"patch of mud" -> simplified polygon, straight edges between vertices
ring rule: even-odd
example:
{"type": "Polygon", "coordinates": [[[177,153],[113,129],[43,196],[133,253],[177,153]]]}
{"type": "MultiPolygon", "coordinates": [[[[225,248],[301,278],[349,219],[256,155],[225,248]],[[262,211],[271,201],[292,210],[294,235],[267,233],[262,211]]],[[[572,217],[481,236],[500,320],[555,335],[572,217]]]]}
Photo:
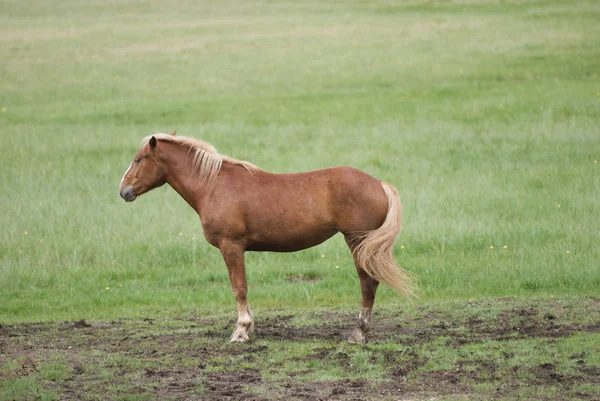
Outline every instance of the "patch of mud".
{"type": "MultiPolygon", "coordinates": [[[[30,356],[27,356],[19,362],[13,370],[7,371],[0,371],[0,378],[19,378],[28,376],[38,372],[39,368],[39,364],[35,359],[30,356]]],[[[0,358],[0,363],[2,360],[0,358]]]]}
{"type": "Polygon", "coordinates": [[[566,371],[555,361],[524,367],[509,362],[516,358],[514,351],[507,347],[492,358],[483,358],[466,350],[488,341],[499,342],[538,339],[545,345],[576,334],[600,332],[600,303],[590,300],[576,310],[562,310],[563,305],[515,300],[496,300],[497,314],[489,314],[481,305],[478,310],[426,307],[416,307],[405,313],[383,308],[375,313],[374,324],[365,346],[348,346],[344,340],[355,325],[356,315],[351,313],[298,311],[297,315],[288,311],[257,312],[253,341],[247,344],[229,344],[228,340],[235,323],[233,319],[194,318],[119,320],[111,322],[89,322],[82,320],[72,322],[0,325],[0,375],[1,379],[39,378],[41,384],[56,392],[61,400],[77,400],[87,397],[112,399],[125,396],[162,400],[260,400],[283,399],[306,400],[416,400],[443,397],[467,399],[517,398],[527,388],[551,388],[568,397],[593,400],[595,395],[582,392],[588,384],[600,384],[600,368],[588,364],[590,353],[600,353],[599,347],[562,356],[572,368],[566,371]],[[427,354],[426,350],[456,350],[458,358],[451,368],[434,365],[435,354],[427,354]],[[67,366],[66,378],[46,381],[44,369],[58,362],[67,366]],[[481,383],[488,390],[483,396],[473,391],[481,383]],[[578,312],[587,318],[578,319],[578,312]]]}
{"type": "Polygon", "coordinates": [[[304,274],[300,273],[301,274],[286,274],[284,277],[285,280],[291,282],[297,283],[298,282],[310,282],[312,283],[320,281],[323,279],[323,276],[313,273],[308,273],[304,274]]]}
{"type": "Polygon", "coordinates": [[[71,322],[64,322],[62,327],[58,328],[61,330],[68,330],[80,328],[87,328],[92,327],[92,325],[86,322],[84,318],[82,320],[71,322]]]}
{"type": "Polygon", "coordinates": [[[533,308],[514,308],[504,312],[496,319],[496,324],[492,325],[483,322],[477,319],[472,319],[468,321],[468,328],[475,339],[487,339],[492,338],[498,340],[502,340],[531,337],[542,337],[549,338],[566,337],[577,331],[595,331],[596,328],[590,328],[583,326],[579,326],[572,324],[561,324],[554,314],[548,313],[541,315],[537,309],[533,308]]]}
{"type": "Polygon", "coordinates": [[[256,369],[247,369],[242,371],[211,373],[207,373],[207,388],[214,399],[227,400],[252,399],[259,399],[258,396],[253,398],[249,397],[244,386],[258,384],[262,381],[260,372],[256,369]]]}
{"type": "MultiPolygon", "coordinates": [[[[334,319],[328,316],[324,320],[328,323],[311,326],[296,326],[291,324],[292,315],[286,315],[288,316],[266,317],[262,319],[257,318],[255,333],[255,337],[261,339],[266,339],[278,341],[283,340],[293,340],[300,341],[324,339],[325,340],[341,340],[347,338],[353,327],[355,320],[353,316],[338,316],[334,319]]],[[[314,315],[322,319],[324,316],[314,315]]]]}

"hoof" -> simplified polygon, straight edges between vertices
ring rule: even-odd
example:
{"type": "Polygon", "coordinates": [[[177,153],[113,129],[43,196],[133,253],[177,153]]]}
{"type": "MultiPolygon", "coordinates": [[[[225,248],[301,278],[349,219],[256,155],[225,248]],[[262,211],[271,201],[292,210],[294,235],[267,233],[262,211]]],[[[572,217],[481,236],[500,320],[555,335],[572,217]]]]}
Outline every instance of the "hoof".
{"type": "Polygon", "coordinates": [[[244,343],[249,341],[249,337],[247,333],[243,331],[236,330],[233,334],[230,340],[230,342],[234,343],[235,342],[240,343],[244,343]]]}
{"type": "Polygon", "coordinates": [[[355,328],[348,338],[348,342],[352,344],[363,344],[367,341],[366,340],[365,336],[362,330],[358,328],[355,328]]]}

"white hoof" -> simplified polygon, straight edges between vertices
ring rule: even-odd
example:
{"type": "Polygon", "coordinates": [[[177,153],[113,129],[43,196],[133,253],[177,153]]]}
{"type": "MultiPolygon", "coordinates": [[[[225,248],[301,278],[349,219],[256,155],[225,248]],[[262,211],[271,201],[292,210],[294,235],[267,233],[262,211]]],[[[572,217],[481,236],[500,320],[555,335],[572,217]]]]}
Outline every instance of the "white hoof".
{"type": "Polygon", "coordinates": [[[366,342],[365,334],[364,333],[361,329],[357,328],[355,328],[348,338],[348,342],[352,344],[362,344],[366,342]]]}
{"type": "Polygon", "coordinates": [[[233,334],[230,340],[230,342],[235,342],[244,343],[249,341],[249,337],[247,332],[243,330],[237,329],[236,329],[233,334]]]}

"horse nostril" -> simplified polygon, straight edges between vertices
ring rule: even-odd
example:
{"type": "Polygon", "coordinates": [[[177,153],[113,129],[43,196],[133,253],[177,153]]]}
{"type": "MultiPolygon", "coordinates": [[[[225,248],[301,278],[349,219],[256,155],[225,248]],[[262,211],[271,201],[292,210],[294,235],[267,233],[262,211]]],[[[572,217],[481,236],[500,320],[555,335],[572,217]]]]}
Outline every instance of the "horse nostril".
{"type": "Polygon", "coordinates": [[[135,200],[136,197],[130,184],[129,186],[128,186],[124,188],[120,191],[120,195],[124,200],[129,202],[135,200]]]}

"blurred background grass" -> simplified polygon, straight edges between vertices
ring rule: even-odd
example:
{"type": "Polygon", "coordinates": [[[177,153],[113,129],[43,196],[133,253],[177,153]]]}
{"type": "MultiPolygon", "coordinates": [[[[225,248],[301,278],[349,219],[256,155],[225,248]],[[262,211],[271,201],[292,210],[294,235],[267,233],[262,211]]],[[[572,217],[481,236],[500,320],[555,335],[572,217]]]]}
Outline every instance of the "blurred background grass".
{"type": "MultiPolygon", "coordinates": [[[[303,171],[337,165],[352,165],[399,187],[404,206],[404,228],[395,250],[398,261],[421,278],[420,299],[544,295],[597,295],[600,281],[598,216],[600,212],[600,70],[600,5],[593,1],[432,1],[246,2],[66,1],[60,3],[3,1],[0,5],[0,126],[2,165],[0,172],[0,318],[1,322],[137,316],[231,308],[234,304],[225,267],[218,251],[205,243],[197,216],[171,188],[160,188],[128,205],[118,197],[118,184],[145,134],[170,131],[205,139],[222,152],[275,172],[303,171]]],[[[337,237],[318,247],[294,254],[248,253],[247,262],[251,303],[256,307],[358,305],[361,294],[352,261],[342,239],[337,237]]],[[[377,302],[403,303],[398,295],[383,287],[377,302]]]]}

